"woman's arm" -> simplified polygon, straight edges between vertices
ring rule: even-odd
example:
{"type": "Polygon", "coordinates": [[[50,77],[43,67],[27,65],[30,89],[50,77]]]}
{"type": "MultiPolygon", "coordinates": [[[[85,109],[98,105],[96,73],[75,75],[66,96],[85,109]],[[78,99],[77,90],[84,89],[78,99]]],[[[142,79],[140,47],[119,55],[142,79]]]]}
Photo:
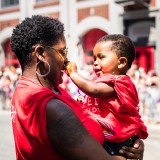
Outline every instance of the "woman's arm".
{"type": "Polygon", "coordinates": [[[75,114],[70,108],[69,106],[59,100],[55,99],[53,99],[48,102],[46,109],[47,119],[47,132],[50,139],[52,143],[61,154],[65,157],[69,159],[76,160],[115,160],[117,159],[113,157],[108,154],[98,142],[91,135],[86,129],[75,114]]]}

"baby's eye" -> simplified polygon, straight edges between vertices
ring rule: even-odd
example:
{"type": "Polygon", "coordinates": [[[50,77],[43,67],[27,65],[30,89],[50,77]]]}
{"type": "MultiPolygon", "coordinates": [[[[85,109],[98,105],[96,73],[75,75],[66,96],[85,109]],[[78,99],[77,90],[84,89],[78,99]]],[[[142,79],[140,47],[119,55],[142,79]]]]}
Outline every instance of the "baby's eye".
{"type": "Polygon", "coordinates": [[[105,57],[103,55],[99,55],[98,58],[101,59],[105,57]]]}

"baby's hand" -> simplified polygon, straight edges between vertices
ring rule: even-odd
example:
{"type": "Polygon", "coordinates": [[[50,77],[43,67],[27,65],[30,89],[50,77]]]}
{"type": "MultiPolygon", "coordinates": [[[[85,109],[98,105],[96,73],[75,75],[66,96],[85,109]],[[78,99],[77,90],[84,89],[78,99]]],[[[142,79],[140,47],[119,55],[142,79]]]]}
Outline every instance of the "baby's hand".
{"type": "Polygon", "coordinates": [[[70,76],[72,72],[77,72],[77,67],[75,63],[70,61],[69,60],[66,64],[66,72],[68,76],[70,76]]]}
{"type": "Polygon", "coordinates": [[[66,72],[68,76],[72,73],[72,62],[68,61],[66,64],[66,72]]]}

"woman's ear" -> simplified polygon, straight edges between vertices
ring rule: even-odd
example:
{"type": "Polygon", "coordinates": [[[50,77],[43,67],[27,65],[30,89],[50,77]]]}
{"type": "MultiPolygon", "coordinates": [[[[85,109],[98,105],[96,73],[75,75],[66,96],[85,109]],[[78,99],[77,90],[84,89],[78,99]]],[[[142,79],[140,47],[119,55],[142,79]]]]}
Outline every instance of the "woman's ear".
{"type": "Polygon", "coordinates": [[[127,66],[127,63],[128,61],[126,57],[120,57],[119,59],[119,63],[118,68],[121,69],[127,66]]]}
{"type": "Polygon", "coordinates": [[[41,61],[44,61],[44,48],[41,46],[36,46],[34,52],[36,53],[36,57],[41,61]]]}

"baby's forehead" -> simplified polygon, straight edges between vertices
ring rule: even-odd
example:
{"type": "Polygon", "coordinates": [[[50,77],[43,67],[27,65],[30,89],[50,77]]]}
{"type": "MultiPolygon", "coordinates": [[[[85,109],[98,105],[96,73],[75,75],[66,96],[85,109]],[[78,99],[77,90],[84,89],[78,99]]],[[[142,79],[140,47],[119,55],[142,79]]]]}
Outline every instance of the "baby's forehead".
{"type": "Polygon", "coordinates": [[[117,49],[114,49],[112,45],[111,41],[106,42],[108,43],[104,43],[100,42],[102,43],[97,43],[93,49],[93,54],[96,55],[103,55],[108,54],[106,55],[111,54],[116,54],[117,56],[118,57],[119,57],[117,53],[117,49]]]}
{"type": "Polygon", "coordinates": [[[117,48],[115,47],[113,43],[115,42],[111,41],[107,40],[107,41],[98,42],[95,46],[94,49],[97,49],[109,51],[110,49],[110,51],[115,50],[115,52],[117,48]]]}
{"type": "Polygon", "coordinates": [[[110,40],[106,40],[108,41],[101,41],[95,44],[97,45],[94,46],[98,46],[111,47],[112,46],[114,42],[110,40]]]}

